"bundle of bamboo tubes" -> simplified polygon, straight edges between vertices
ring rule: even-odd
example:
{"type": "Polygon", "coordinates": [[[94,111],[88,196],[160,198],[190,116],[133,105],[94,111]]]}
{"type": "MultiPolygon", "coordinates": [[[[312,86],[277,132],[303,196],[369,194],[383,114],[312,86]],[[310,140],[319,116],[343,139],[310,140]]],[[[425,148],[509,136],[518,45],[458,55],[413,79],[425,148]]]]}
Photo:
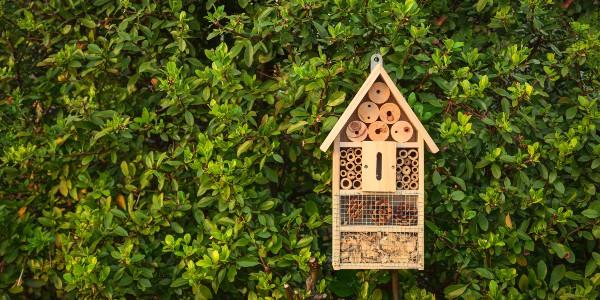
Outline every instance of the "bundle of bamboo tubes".
{"type": "Polygon", "coordinates": [[[362,185],[362,149],[357,147],[350,147],[348,148],[342,148],[340,151],[340,187],[345,190],[360,190],[362,185]]]}
{"type": "Polygon", "coordinates": [[[419,176],[418,172],[419,168],[419,154],[417,149],[406,149],[400,148],[397,153],[396,176],[397,188],[404,190],[418,190],[419,184],[419,176]]]}

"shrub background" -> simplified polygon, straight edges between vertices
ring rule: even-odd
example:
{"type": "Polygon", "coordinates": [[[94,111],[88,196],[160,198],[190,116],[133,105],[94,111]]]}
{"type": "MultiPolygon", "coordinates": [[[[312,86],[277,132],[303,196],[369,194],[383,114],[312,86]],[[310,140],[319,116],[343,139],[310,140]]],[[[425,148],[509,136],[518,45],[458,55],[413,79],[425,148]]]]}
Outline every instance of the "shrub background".
{"type": "Polygon", "coordinates": [[[378,299],[391,297],[388,271],[332,271],[330,264],[330,154],[320,153],[318,147],[368,73],[369,56],[379,50],[384,56],[385,66],[440,147],[440,154],[427,156],[426,270],[400,272],[402,295],[409,299],[432,298],[598,298],[600,289],[600,202],[596,193],[600,182],[599,95],[600,45],[598,1],[412,1],[223,1],[132,1],[128,0],[12,1],[0,1],[0,225],[0,289],[4,299],[49,298],[285,298],[284,283],[305,296],[326,293],[331,297],[378,299]],[[322,266],[313,291],[307,290],[308,260],[314,255],[322,266]]]}

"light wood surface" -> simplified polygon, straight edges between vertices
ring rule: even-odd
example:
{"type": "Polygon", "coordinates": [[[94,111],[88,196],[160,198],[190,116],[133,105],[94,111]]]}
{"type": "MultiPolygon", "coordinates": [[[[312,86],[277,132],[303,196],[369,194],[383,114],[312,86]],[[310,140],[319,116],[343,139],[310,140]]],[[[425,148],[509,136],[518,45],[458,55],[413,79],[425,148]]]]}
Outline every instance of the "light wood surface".
{"type": "Polygon", "coordinates": [[[365,123],[369,124],[374,122],[378,120],[379,116],[380,113],[379,108],[376,104],[370,101],[365,101],[359,105],[357,114],[358,114],[359,119],[365,123]]]}
{"type": "Polygon", "coordinates": [[[379,110],[380,112],[380,117],[379,115],[380,120],[387,124],[393,124],[400,120],[401,113],[400,109],[398,105],[394,103],[389,102],[382,105],[379,110]]]}
{"type": "Polygon", "coordinates": [[[410,140],[414,133],[411,124],[405,121],[399,121],[392,125],[391,130],[390,129],[391,133],[393,139],[398,142],[402,143],[406,142],[410,140]]]}
{"type": "Polygon", "coordinates": [[[389,129],[388,125],[381,121],[376,121],[372,123],[371,123],[368,128],[368,135],[372,142],[373,141],[386,141],[389,136],[389,129]]]}
{"type": "Polygon", "coordinates": [[[369,90],[368,95],[370,100],[378,104],[381,104],[386,102],[389,98],[390,94],[390,90],[388,86],[384,83],[382,82],[375,82],[369,90]]]}
{"type": "Polygon", "coordinates": [[[395,142],[383,141],[368,141],[363,142],[362,155],[362,191],[383,192],[392,192],[396,190],[396,147],[395,142]],[[381,177],[377,179],[377,160],[378,154],[381,154],[381,177]]]}
{"type": "Polygon", "coordinates": [[[367,126],[364,122],[360,121],[352,121],[347,125],[346,130],[346,134],[348,138],[349,139],[354,142],[359,142],[365,140],[368,134],[367,130],[367,126]]]}

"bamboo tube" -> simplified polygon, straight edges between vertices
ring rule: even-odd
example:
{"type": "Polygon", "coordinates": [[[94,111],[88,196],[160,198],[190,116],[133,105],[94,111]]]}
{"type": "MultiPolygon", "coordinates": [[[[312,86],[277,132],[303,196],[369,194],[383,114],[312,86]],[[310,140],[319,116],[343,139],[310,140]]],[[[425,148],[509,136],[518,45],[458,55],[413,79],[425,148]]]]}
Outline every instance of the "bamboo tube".
{"type": "Polygon", "coordinates": [[[393,124],[400,120],[401,113],[400,109],[397,104],[393,103],[389,102],[391,103],[386,103],[381,106],[380,109],[380,120],[387,124],[393,124]]]}
{"type": "Polygon", "coordinates": [[[406,158],[408,155],[408,151],[404,149],[403,149],[399,151],[399,157],[402,158],[406,158]]]}
{"type": "Polygon", "coordinates": [[[345,149],[344,150],[340,150],[340,158],[344,159],[345,157],[346,159],[347,151],[345,149]]]}
{"type": "Polygon", "coordinates": [[[413,173],[409,176],[411,176],[411,180],[417,182],[418,182],[418,174],[414,173],[413,173]]]}
{"type": "Polygon", "coordinates": [[[354,154],[357,156],[362,156],[362,148],[358,148],[354,149],[354,154]]]}
{"type": "Polygon", "coordinates": [[[340,185],[342,189],[346,190],[350,189],[352,185],[352,181],[351,180],[347,178],[344,178],[340,181],[340,185]]]}
{"type": "Polygon", "coordinates": [[[348,152],[347,157],[348,162],[354,162],[355,158],[355,155],[353,153],[349,153],[348,152]]]}
{"type": "Polygon", "coordinates": [[[362,185],[362,184],[361,180],[354,180],[352,184],[353,188],[356,189],[360,189],[362,185]]]}
{"type": "Polygon", "coordinates": [[[404,190],[408,190],[409,189],[409,185],[408,183],[404,183],[403,181],[402,185],[402,189],[404,190]]]}
{"type": "Polygon", "coordinates": [[[402,174],[406,175],[410,174],[411,170],[409,166],[403,166],[402,169],[402,174]]]}
{"type": "Polygon", "coordinates": [[[362,162],[362,156],[359,156],[355,157],[354,161],[357,165],[357,166],[361,164],[362,162]]]}
{"type": "Polygon", "coordinates": [[[360,180],[362,179],[362,173],[357,173],[355,177],[355,179],[360,180]]]}
{"type": "Polygon", "coordinates": [[[412,190],[416,190],[418,187],[418,183],[414,181],[412,181],[411,183],[410,181],[409,188],[412,190]]]}
{"type": "Polygon", "coordinates": [[[340,166],[343,167],[346,165],[347,161],[345,159],[341,159],[343,160],[340,160],[340,166]]]}
{"type": "Polygon", "coordinates": [[[401,181],[397,181],[396,184],[397,189],[402,189],[402,182],[401,181]]]}
{"type": "Polygon", "coordinates": [[[346,127],[346,135],[348,139],[355,142],[359,142],[365,140],[367,136],[367,128],[366,124],[360,121],[356,120],[357,121],[351,121],[346,127]]]}
{"type": "Polygon", "coordinates": [[[412,173],[417,174],[418,174],[418,168],[419,167],[415,166],[411,168],[412,173]]]}
{"type": "Polygon", "coordinates": [[[373,141],[385,141],[389,136],[389,130],[388,125],[381,121],[376,121],[369,125],[368,130],[368,134],[369,138],[373,141]]]}
{"type": "Polygon", "coordinates": [[[411,166],[415,167],[418,167],[419,163],[417,159],[413,160],[412,159],[411,166]]]}
{"type": "Polygon", "coordinates": [[[378,106],[374,103],[370,101],[365,101],[359,106],[357,114],[358,114],[359,119],[365,123],[369,124],[376,121],[378,119],[379,115],[379,110],[378,106]]]}
{"type": "Polygon", "coordinates": [[[353,179],[355,178],[355,172],[353,171],[348,171],[347,174],[347,178],[352,180],[353,179]]]}
{"type": "Polygon", "coordinates": [[[354,168],[354,172],[358,174],[359,173],[361,173],[362,169],[362,165],[357,163],[356,163],[354,168]]]}
{"type": "Polygon", "coordinates": [[[355,170],[354,169],[354,165],[355,166],[353,162],[347,162],[345,166],[346,170],[351,171],[355,170]]]}
{"type": "Polygon", "coordinates": [[[396,165],[398,170],[403,164],[403,159],[399,157],[397,157],[397,163],[396,165]]]}
{"type": "Polygon", "coordinates": [[[405,158],[403,162],[403,166],[409,166],[409,168],[412,164],[412,162],[408,157],[406,158],[405,158]]]}
{"type": "Polygon", "coordinates": [[[342,178],[346,178],[347,176],[347,171],[345,170],[340,170],[340,177],[342,178]]]}
{"type": "Polygon", "coordinates": [[[348,148],[346,149],[348,154],[354,154],[354,148],[348,148]]]}
{"type": "Polygon", "coordinates": [[[406,142],[410,140],[412,138],[413,134],[413,127],[408,122],[404,121],[399,121],[394,124],[393,124],[391,128],[391,132],[392,138],[398,142],[406,142]]]}
{"type": "Polygon", "coordinates": [[[382,82],[375,82],[371,87],[368,92],[369,99],[374,102],[378,104],[381,104],[385,102],[389,99],[390,93],[389,87],[384,83],[382,82]]]}
{"type": "Polygon", "coordinates": [[[410,176],[408,175],[403,175],[402,178],[402,182],[405,183],[409,183],[410,181],[410,176]]]}
{"type": "Polygon", "coordinates": [[[419,159],[418,158],[418,151],[415,149],[410,149],[408,152],[408,157],[413,160],[419,159]]]}

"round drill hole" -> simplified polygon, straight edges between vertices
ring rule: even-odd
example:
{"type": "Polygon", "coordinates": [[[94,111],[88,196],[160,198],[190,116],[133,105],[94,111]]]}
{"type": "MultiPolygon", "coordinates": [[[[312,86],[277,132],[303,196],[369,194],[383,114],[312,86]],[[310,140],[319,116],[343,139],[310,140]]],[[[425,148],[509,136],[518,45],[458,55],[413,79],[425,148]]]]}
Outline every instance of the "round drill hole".
{"type": "Polygon", "coordinates": [[[392,115],[391,111],[387,111],[387,115],[388,117],[391,116],[392,116],[392,115]]]}
{"type": "Polygon", "coordinates": [[[357,136],[359,132],[357,131],[354,132],[357,136]]]}
{"type": "Polygon", "coordinates": [[[375,132],[376,134],[380,134],[381,130],[380,129],[376,129],[375,132]]]}
{"type": "Polygon", "coordinates": [[[404,130],[404,132],[409,132],[410,130],[410,128],[409,127],[405,127],[404,130]]]}
{"type": "Polygon", "coordinates": [[[376,90],[376,93],[379,94],[380,92],[380,90],[376,90]]]}
{"type": "Polygon", "coordinates": [[[369,104],[366,106],[371,107],[371,105],[369,104]]]}

